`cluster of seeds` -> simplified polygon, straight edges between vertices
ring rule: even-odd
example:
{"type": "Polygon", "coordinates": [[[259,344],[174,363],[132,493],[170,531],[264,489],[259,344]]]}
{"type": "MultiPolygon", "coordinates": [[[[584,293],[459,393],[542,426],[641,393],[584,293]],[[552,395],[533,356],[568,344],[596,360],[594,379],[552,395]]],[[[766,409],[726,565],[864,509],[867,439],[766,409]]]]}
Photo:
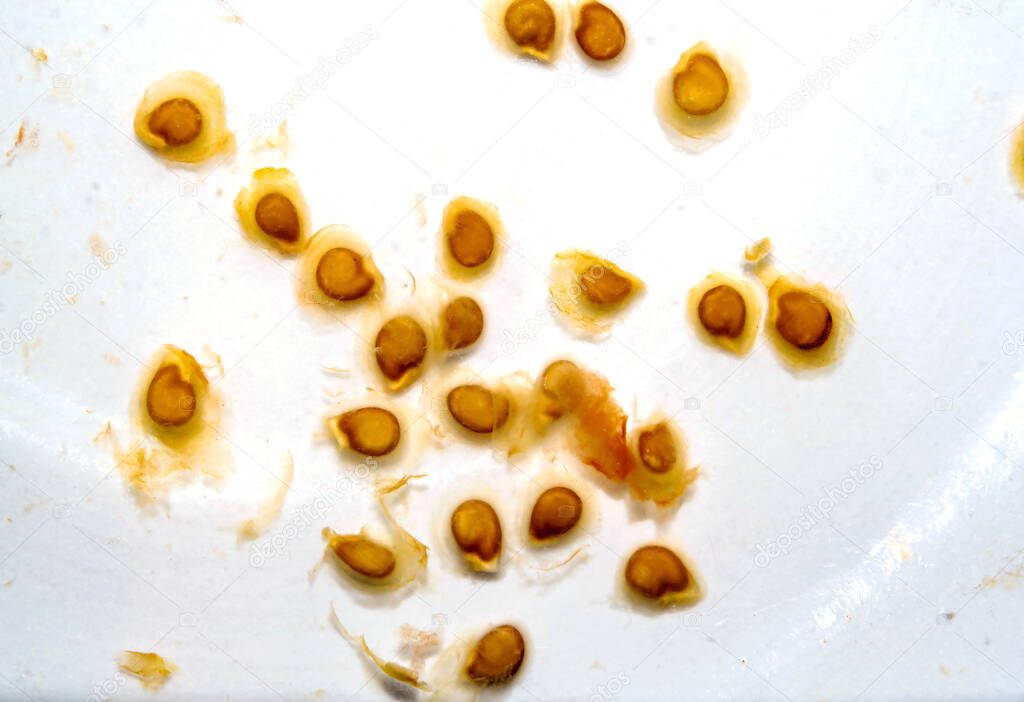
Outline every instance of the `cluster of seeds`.
{"type": "MultiPolygon", "coordinates": [[[[500,443],[512,455],[560,431],[574,457],[609,482],[627,485],[633,498],[674,505],[699,473],[687,460],[685,438],[669,418],[655,416],[628,432],[626,414],[613,397],[613,387],[604,377],[567,358],[549,363],[533,383],[465,381],[444,388],[444,411],[464,438],[500,443]]],[[[696,330],[705,340],[734,353],[748,353],[765,316],[765,329],[784,358],[796,365],[818,366],[835,360],[848,314],[840,298],[829,290],[771,270],[762,260],[770,248],[766,243],[747,257],[767,291],[767,317],[760,297],[745,277],[716,272],[689,291],[689,311],[696,330]]],[[[233,203],[244,234],[255,243],[285,256],[300,256],[297,292],[301,303],[348,310],[386,300],[386,284],[364,239],[343,225],[328,225],[313,233],[309,211],[297,178],[286,168],[260,168],[233,203]]],[[[438,356],[467,352],[483,337],[486,313],[478,300],[468,293],[449,294],[431,309],[396,309],[380,315],[372,331],[371,368],[385,392],[400,393],[419,380],[438,356]]],[[[149,87],[138,108],[134,127],[141,140],[171,161],[198,162],[231,148],[234,139],[226,126],[223,94],[215,82],[195,72],[172,73],[149,87]]],[[[500,28],[499,40],[510,49],[544,61],[553,61],[569,25],[579,50],[594,63],[618,60],[627,48],[627,27],[613,8],[592,0],[584,0],[567,13],[561,5],[545,0],[504,0],[487,14],[500,28]]],[[[687,50],[659,84],[657,105],[664,125],[685,138],[701,138],[721,130],[737,114],[744,94],[742,73],[735,64],[702,42],[687,50]]],[[[395,521],[385,499],[418,475],[379,484],[380,528],[344,534],[324,528],[325,554],[354,584],[380,591],[412,584],[426,567],[428,548],[395,521]]],[[[610,261],[585,251],[558,252],[552,263],[550,295],[566,320],[587,331],[602,331],[644,292],[644,281],[610,261]]],[[[200,366],[186,351],[166,346],[145,380],[139,402],[146,431],[169,446],[184,446],[204,423],[209,385],[200,366]]],[[[496,266],[506,234],[496,207],[474,198],[458,197],[445,208],[438,238],[440,267],[452,281],[474,281],[496,266]]],[[[663,606],[692,604],[703,595],[699,579],[674,548],[653,542],[636,548],[623,565],[620,581],[637,601],[663,606]]],[[[393,458],[407,440],[405,415],[398,406],[377,403],[354,406],[326,420],[340,449],[376,459],[393,458]]],[[[464,565],[471,571],[497,572],[506,535],[501,516],[489,500],[473,495],[451,509],[447,532],[464,565]]],[[[546,484],[524,512],[525,538],[534,546],[547,546],[578,534],[596,505],[569,479],[546,484]]],[[[526,640],[518,627],[503,623],[482,634],[460,662],[461,679],[477,685],[499,684],[515,676],[526,658],[526,640]]],[[[384,673],[411,686],[425,688],[416,671],[378,658],[360,638],[363,650],[384,673]]]]}
{"type": "MultiPolygon", "coordinates": [[[[841,296],[819,284],[811,284],[794,276],[780,274],[764,261],[770,250],[770,241],[764,240],[748,253],[747,259],[754,267],[755,274],[767,291],[767,312],[764,327],[779,355],[794,368],[812,368],[830,364],[837,358],[849,324],[849,313],[841,296]]],[[[709,343],[741,355],[747,353],[754,343],[763,315],[764,304],[753,286],[744,277],[715,271],[691,290],[689,296],[689,315],[700,336],[709,343]]]]}

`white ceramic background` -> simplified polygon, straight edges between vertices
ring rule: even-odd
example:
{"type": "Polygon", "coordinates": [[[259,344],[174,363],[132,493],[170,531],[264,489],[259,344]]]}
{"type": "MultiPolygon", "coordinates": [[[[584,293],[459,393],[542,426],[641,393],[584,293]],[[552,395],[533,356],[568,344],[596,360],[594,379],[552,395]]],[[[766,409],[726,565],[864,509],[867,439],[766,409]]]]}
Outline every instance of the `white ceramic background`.
{"type": "Polygon", "coordinates": [[[872,0],[857,3],[622,0],[633,43],[629,59],[612,70],[587,69],[571,49],[554,68],[515,60],[491,46],[480,10],[467,0],[296,3],[196,0],[3,2],[0,6],[0,137],[6,150],[23,122],[26,140],[0,164],[0,693],[3,699],[152,699],[135,681],[120,678],[112,660],[122,649],[157,650],[179,666],[160,699],[380,699],[381,681],[326,622],[330,602],[385,655],[394,656],[399,625],[440,629],[446,641],[485,623],[514,618],[531,634],[531,657],[506,699],[999,700],[1024,697],[1021,483],[1024,440],[1024,210],[1008,176],[1009,134],[1024,115],[1024,3],[989,0],[872,0]],[[586,559],[550,583],[515,565],[494,582],[460,575],[433,537],[451,491],[478,481],[514,497],[543,457],[509,469],[483,450],[452,440],[408,467],[431,476],[397,505],[404,521],[434,548],[427,583],[384,607],[356,596],[335,577],[306,578],[322,549],[319,526],[354,529],[375,514],[366,484],[317,433],[333,392],[356,398],[365,384],[359,324],[325,324],[295,307],[290,262],[266,255],[239,236],[230,201],[254,167],[284,163],[300,177],[317,225],[346,222],[370,238],[395,295],[433,274],[436,230],[447,197],[464,192],[499,204],[512,246],[480,292],[490,318],[486,340],[466,363],[489,374],[538,369],[555,354],[572,353],[612,379],[624,406],[677,413],[704,475],[678,510],[654,523],[605,493],[586,559]],[[126,438],[130,394],[146,359],[165,342],[221,354],[235,472],[225,484],[177,489],[160,508],[139,509],[95,436],[107,420],[126,438]],[[712,269],[736,267],[748,239],[771,235],[783,265],[842,290],[857,320],[844,360],[830,373],[795,377],[765,345],[740,360],[701,345],[683,319],[686,289],[712,269]],[[687,46],[705,37],[743,59],[753,91],[747,111],[729,138],[698,156],[672,149],[652,112],[653,82],[687,46]],[[131,123],[138,98],[151,80],[182,67],[204,71],[221,83],[240,150],[231,160],[194,169],[169,167],[135,142],[131,123]],[[545,274],[553,253],[569,246],[628,251],[622,264],[646,280],[649,293],[601,344],[580,340],[547,315],[545,274]],[[651,617],[621,605],[613,585],[631,547],[663,534],[685,546],[708,584],[707,598],[692,610],[651,617]],[[343,486],[322,518],[297,528],[269,560],[235,544],[235,530],[272,488],[290,449],[297,475],[281,518],[257,547],[299,523],[328,487],[343,486]],[[251,119],[270,110],[326,57],[349,45],[349,60],[288,112],[288,151],[252,151],[251,119]],[[93,236],[115,251],[114,263],[90,277],[93,236]],[[790,100],[788,123],[765,133],[758,121],[790,100]],[[872,46],[838,65],[851,40],[874,31],[872,46]],[[805,77],[822,71],[831,84],[798,94],[805,77]],[[324,374],[323,365],[353,368],[348,378],[324,374]],[[73,305],[59,293],[73,279],[73,305]]]}

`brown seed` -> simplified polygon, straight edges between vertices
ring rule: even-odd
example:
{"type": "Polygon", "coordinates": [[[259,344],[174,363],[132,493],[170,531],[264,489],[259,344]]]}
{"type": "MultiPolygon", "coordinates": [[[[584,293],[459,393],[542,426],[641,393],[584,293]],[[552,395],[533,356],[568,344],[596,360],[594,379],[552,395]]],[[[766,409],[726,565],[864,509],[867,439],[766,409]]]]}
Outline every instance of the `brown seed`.
{"type": "Polygon", "coordinates": [[[364,297],[372,290],[375,284],[374,278],[366,269],[363,257],[351,249],[343,247],[336,247],[327,250],[321,257],[317,265],[315,273],[317,285],[325,295],[339,301],[350,301],[364,297]]]}
{"type": "Polygon", "coordinates": [[[365,407],[343,413],[336,420],[338,429],[346,438],[350,448],[365,455],[377,457],[389,454],[398,446],[401,434],[400,425],[396,416],[388,410],[377,407],[365,407]]]}
{"type": "Polygon", "coordinates": [[[288,198],[279,193],[270,193],[260,199],[255,209],[255,221],[262,231],[271,237],[288,242],[294,242],[298,240],[301,234],[299,217],[296,207],[288,198]]]}
{"type": "Polygon", "coordinates": [[[582,515],[583,503],[579,495],[573,490],[567,487],[559,486],[547,489],[537,499],[531,513],[529,527],[531,536],[538,541],[546,540],[560,536],[571,530],[579,521],[582,515]]]}
{"type": "Polygon", "coordinates": [[[408,372],[418,367],[425,358],[427,346],[427,337],[423,328],[412,316],[400,315],[386,322],[378,332],[375,343],[375,353],[378,366],[385,377],[392,381],[398,381],[408,372]]]}
{"type": "Polygon", "coordinates": [[[475,433],[490,433],[502,427],[508,419],[510,407],[509,399],[500,393],[495,393],[480,385],[470,384],[456,387],[449,392],[447,398],[447,406],[451,415],[461,426],[475,433]]]}
{"type": "Polygon", "coordinates": [[[490,225],[483,216],[473,210],[465,210],[456,215],[453,228],[447,234],[449,248],[453,258],[462,266],[473,268],[484,264],[492,254],[495,240],[494,233],[490,225]]]}
{"type": "Polygon", "coordinates": [[[592,303],[601,305],[617,303],[624,299],[633,289],[632,283],[629,279],[602,265],[598,264],[592,266],[579,276],[579,282],[583,293],[592,303]]]}
{"type": "Polygon", "coordinates": [[[742,333],[746,319],[746,306],[743,298],[736,289],[728,285],[719,285],[706,291],[698,304],[698,315],[702,326],[712,335],[733,338],[739,337],[742,333]]]}
{"type": "Polygon", "coordinates": [[[396,562],[394,555],[390,549],[364,536],[358,534],[354,535],[337,535],[331,538],[329,545],[336,555],[352,570],[368,578],[375,579],[385,578],[395,570],[396,562]]]}
{"type": "Polygon", "coordinates": [[[180,369],[174,365],[166,365],[157,370],[150,382],[146,396],[146,408],[151,419],[160,426],[175,427],[186,424],[194,415],[196,408],[196,392],[192,384],[183,379],[180,369]]]}
{"type": "Polygon", "coordinates": [[[476,301],[469,297],[462,296],[452,300],[445,308],[443,318],[443,334],[445,347],[450,350],[461,349],[471,345],[477,341],[482,333],[484,322],[482,309],[476,301]]]}
{"type": "Polygon", "coordinates": [[[643,431],[638,436],[638,448],[641,460],[646,467],[652,472],[660,474],[666,473],[674,467],[677,461],[677,447],[672,433],[667,425],[663,422],[643,431]]]}
{"type": "Polygon", "coordinates": [[[584,374],[578,366],[570,361],[564,360],[559,360],[550,364],[543,372],[541,385],[544,395],[547,400],[546,413],[553,418],[557,418],[572,412],[581,402],[586,390],[586,380],[584,374]]]}
{"type": "Polygon", "coordinates": [[[499,519],[494,509],[486,501],[471,499],[460,504],[452,514],[450,524],[453,537],[460,550],[465,554],[477,557],[483,563],[493,562],[500,554],[502,542],[502,531],[499,519]]]}
{"type": "Polygon", "coordinates": [[[803,350],[812,350],[824,345],[829,338],[832,328],[832,317],[827,305],[810,293],[802,291],[789,291],[778,298],[778,315],[776,321],[776,329],[787,342],[803,350]]]}
{"type": "Polygon", "coordinates": [[[686,65],[673,77],[673,94],[676,104],[689,115],[702,116],[713,113],[725,103],[730,91],[729,79],[715,58],[707,54],[697,53],[690,57],[686,65]]]}
{"type": "Polygon", "coordinates": [[[690,575],[680,558],[670,549],[655,544],[639,548],[630,556],[625,569],[625,579],[627,584],[640,595],[652,599],[658,599],[665,595],[683,592],[690,585],[690,575]]]}
{"type": "Polygon", "coordinates": [[[525,640],[517,628],[507,624],[496,627],[483,636],[469,654],[465,670],[468,677],[477,684],[486,685],[500,683],[514,676],[521,666],[525,656],[525,640]]]}
{"type": "Polygon", "coordinates": [[[506,10],[504,18],[504,26],[509,36],[517,46],[533,49],[540,52],[546,52],[552,45],[555,36],[556,26],[556,18],[552,7],[544,0],[513,0],[506,10]]]}
{"type": "Polygon", "coordinates": [[[578,22],[575,33],[578,44],[587,56],[598,61],[610,60],[618,56],[626,45],[626,32],[623,23],[614,11],[599,2],[588,2],[580,8],[578,22]]]}
{"type": "Polygon", "coordinates": [[[149,131],[161,137],[169,146],[182,146],[195,140],[202,130],[203,120],[201,113],[194,103],[184,98],[174,98],[161,103],[150,115],[148,121],[149,131]]]}

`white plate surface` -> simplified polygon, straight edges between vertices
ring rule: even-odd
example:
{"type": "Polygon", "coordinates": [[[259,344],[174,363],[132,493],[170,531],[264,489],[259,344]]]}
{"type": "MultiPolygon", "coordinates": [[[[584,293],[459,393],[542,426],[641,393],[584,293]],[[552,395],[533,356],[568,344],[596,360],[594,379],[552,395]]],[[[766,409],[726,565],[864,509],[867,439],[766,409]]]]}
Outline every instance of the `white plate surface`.
{"type": "Polygon", "coordinates": [[[23,124],[25,140],[0,163],[0,693],[3,699],[153,699],[113,665],[121,649],[157,650],[179,666],[160,699],[380,699],[381,682],[326,620],[330,602],[385,655],[396,657],[397,628],[439,629],[446,642],[488,622],[518,620],[530,635],[531,656],[505,699],[1000,700],[1024,696],[1024,639],[1020,637],[1024,482],[1024,208],[1008,175],[1009,135],[1024,115],[1024,3],[989,0],[870,0],[866,2],[621,0],[634,40],[628,60],[612,70],[588,69],[570,49],[553,68],[511,59],[491,45],[480,10],[467,0],[391,0],[359,3],[184,0],[4,2],[0,6],[0,137],[6,150],[23,124]],[[357,397],[367,383],[360,324],[325,324],[295,305],[290,262],[268,256],[239,236],[230,201],[255,166],[291,167],[307,192],[316,225],[345,222],[370,238],[396,298],[435,274],[435,234],[448,197],[467,193],[499,204],[512,246],[480,293],[490,317],[486,340],[465,363],[494,377],[570,353],[611,378],[625,407],[676,414],[704,475],[679,509],[651,522],[603,492],[586,559],[551,581],[513,565],[497,581],[472,580],[453,567],[434,537],[445,500],[465,486],[486,485],[514,501],[544,457],[509,468],[481,449],[452,440],[407,467],[431,476],[397,506],[402,519],[434,548],[427,582],[385,605],[357,597],[334,577],[306,578],[322,549],[320,526],[354,529],[374,514],[368,484],[317,432],[334,396],[357,397]],[[157,508],[138,508],[95,434],[108,422],[127,439],[129,400],[145,359],[167,342],[221,355],[234,473],[222,485],[184,487],[157,508]],[[843,291],[857,321],[842,364],[826,374],[793,376],[766,345],[740,360],[701,345],[684,320],[685,290],[713,269],[736,268],[749,239],[769,235],[784,265],[843,291]],[[730,137],[697,156],[671,147],[653,114],[653,84],[684,48],[703,38],[733,51],[747,67],[752,100],[730,137]],[[186,67],[218,79],[241,147],[230,161],[192,169],[169,167],[140,146],[131,132],[134,107],[149,81],[186,67]],[[601,344],[579,339],[548,313],[545,275],[554,252],[572,246],[613,253],[648,283],[648,293],[601,344]],[[648,617],[617,600],[615,580],[630,548],[663,534],[685,547],[707,583],[708,597],[692,610],[648,617]],[[280,519],[255,548],[236,546],[235,531],[271,489],[290,450],[297,475],[280,519]],[[286,111],[287,149],[254,151],[252,135],[286,111]],[[352,368],[345,378],[325,374],[323,366],[352,368]]]}

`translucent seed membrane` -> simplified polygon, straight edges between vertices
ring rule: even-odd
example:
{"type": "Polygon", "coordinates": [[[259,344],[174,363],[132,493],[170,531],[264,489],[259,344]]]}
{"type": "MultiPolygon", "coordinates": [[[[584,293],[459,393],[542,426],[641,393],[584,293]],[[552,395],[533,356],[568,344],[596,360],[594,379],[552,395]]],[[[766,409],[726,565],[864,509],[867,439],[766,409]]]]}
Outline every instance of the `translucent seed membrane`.
{"type": "Polygon", "coordinates": [[[459,504],[452,513],[450,521],[450,529],[452,537],[466,564],[475,571],[496,572],[498,568],[502,545],[502,530],[499,518],[493,507],[486,501],[479,499],[470,499],[459,504]]]}
{"type": "Polygon", "coordinates": [[[615,11],[606,5],[592,0],[585,0],[576,7],[574,34],[579,48],[589,59],[599,62],[611,61],[619,56],[626,47],[627,36],[625,25],[615,11]]]}
{"type": "Polygon", "coordinates": [[[243,522],[237,530],[237,540],[240,545],[243,541],[259,539],[268,530],[279,517],[283,508],[294,479],[294,459],[289,451],[284,457],[282,473],[279,477],[275,476],[272,491],[259,506],[255,516],[243,522]]]}
{"type": "Polygon", "coordinates": [[[773,245],[770,238],[764,237],[752,243],[745,248],[744,253],[744,258],[747,263],[756,265],[761,263],[772,253],[773,245]]]}
{"type": "Polygon", "coordinates": [[[544,62],[551,62],[560,51],[563,40],[564,17],[560,5],[544,0],[490,0],[484,14],[484,20],[491,35],[500,46],[513,53],[525,55],[544,62]]]}
{"type": "Polygon", "coordinates": [[[336,440],[340,446],[365,456],[380,457],[390,454],[397,448],[401,439],[401,427],[398,417],[388,409],[374,406],[368,406],[350,410],[328,419],[328,424],[336,440]]]}
{"type": "Polygon", "coordinates": [[[374,338],[374,355],[377,367],[384,379],[388,390],[395,391],[405,388],[415,380],[422,372],[428,349],[428,336],[423,324],[414,316],[407,314],[400,314],[390,318],[382,324],[374,338]]]}
{"type": "Polygon", "coordinates": [[[139,679],[145,688],[152,691],[160,689],[171,675],[177,671],[177,667],[155,652],[142,652],[125,650],[117,659],[118,666],[122,671],[139,679]]]}
{"type": "Polygon", "coordinates": [[[310,218],[307,205],[296,178],[287,168],[262,168],[255,171],[249,184],[240,191],[234,202],[235,210],[244,231],[253,241],[286,254],[298,254],[306,247],[310,228],[310,218]]]}
{"type": "Polygon", "coordinates": [[[840,295],[820,284],[810,284],[796,277],[780,275],[771,282],[768,292],[768,313],[765,326],[769,337],[781,357],[793,368],[820,368],[831,364],[839,358],[851,321],[848,309],[840,295]]]}
{"type": "Polygon", "coordinates": [[[683,53],[677,63],[659,82],[656,94],[656,108],[663,125],[670,134],[692,139],[698,139],[722,133],[730,126],[741,111],[746,101],[747,91],[745,75],[738,62],[700,42],[683,53]]]}
{"type": "Polygon", "coordinates": [[[613,389],[605,379],[597,374],[586,370],[571,361],[562,359],[549,364],[542,373],[537,385],[534,405],[536,412],[535,425],[542,431],[559,419],[567,418],[572,437],[572,451],[581,462],[595,469],[613,482],[623,482],[633,470],[635,462],[628,445],[626,434],[627,416],[612,396],[613,389]]]}
{"type": "Polygon", "coordinates": [[[234,136],[227,128],[223,93],[219,85],[205,75],[191,71],[182,71],[167,75],[150,85],[146,90],[136,110],[134,128],[139,139],[166,159],[179,162],[196,163],[230,150],[234,145],[234,136]]]}
{"type": "Polygon", "coordinates": [[[327,308],[343,308],[348,309],[363,303],[379,300],[384,294],[384,281],[374,262],[369,248],[361,238],[347,227],[340,225],[330,225],[319,230],[309,241],[300,265],[298,291],[300,302],[317,305],[327,308]]]}
{"type": "Polygon", "coordinates": [[[663,545],[652,544],[643,546],[633,552],[626,563],[623,575],[624,581],[630,593],[641,602],[663,606],[682,605],[691,604],[699,600],[703,595],[702,589],[696,577],[676,552],[663,545]]]}
{"type": "Polygon", "coordinates": [[[402,528],[393,517],[385,501],[385,497],[403,488],[413,476],[406,476],[399,480],[386,481],[379,484],[377,490],[379,504],[387,528],[385,533],[376,533],[369,527],[364,527],[359,533],[339,533],[327,526],[321,531],[326,543],[325,557],[332,559],[342,572],[354,582],[375,590],[387,590],[399,588],[412,582],[425,570],[427,562],[427,547],[402,528]]]}
{"type": "Polygon", "coordinates": [[[750,283],[736,276],[715,271],[690,290],[688,298],[688,315],[699,337],[707,343],[740,355],[748,353],[756,340],[763,312],[761,297],[750,283]]]}
{"type": "Polygon", "coordinates": [[[509,419],[511,402],[508,396],[498,390],[492,390],[480,384],[467,384],[454,387],[447,394],[446,403],[450,416],[462,427],[476,434],[490,434],[502,428],[509,419]]]}
{"type": "Polygon", "coordinates": [[[364,635],[355,636],[348,631],[341,622],[332,604],[331,615],[331,620],[338,632],[347,640],[359,649],[380,672],[395,681],[426,692],[430,689],[426,682],[421,679],[418,671],[402,664],[384,659],[375,653],[369,646],[364,635]]]}
{"type": "Polygon", "coordinates": [[[441,235],[441,255],[443,267],[453,278],[471,278],[490,270],[498,256],[504,231],[497,208],[488,203],[468,197],[459,197],[452,200],[444,211],[441,235]]]}
{"type": "Polygon", "coordinates": [[[686,443],[681,433],[668,419],[657,419],[633,431],[630,438],[630,445],[637,458],[636,465],[628,479],[632,494],[639,499],[650,500],[660,505],[671,505],[682,496],[689,485],[695,481],[699,473],[698,468],[688,468],[686,464],[686,443]]]}
{"type": "Polygon", "coordinates": [[[552,263],[549,291],[556,307],[574,327],[589,332],[602,332],[607,330],[616,316],[621,313],[644,288],[642,281],[611,262],[588,252],[572,250],[557,254],[552,263]]]}
{"type": "Polygon", "coordinates": [[[468,296],[459,296],[447,302],[442,311],[440,325],[443,348],[448,351],[456,351],[464,349],[475,344],[483,333],[484,325],[484,316],[482,308],[476,300],[468,296]]]}
{"type": "Polygon", "coordinates": [[[514,625],[504,624],[492,629],[482,636],[468,653],[464,669],[467,678],[478,685],[485,686],[506,682],[518,672],[526,656],[526,645],[523,635],[514,625]]]}
{"type": "Polygon", "coordinates": [[[532,540],[539,543],[550,542],[566,535],[578,525],[583,515],[584,505],[582,498],[575,490],[567,486],[559,485],[545,489],[537,498],[530,513],[529,524],[529,533],[532,540]]]}

